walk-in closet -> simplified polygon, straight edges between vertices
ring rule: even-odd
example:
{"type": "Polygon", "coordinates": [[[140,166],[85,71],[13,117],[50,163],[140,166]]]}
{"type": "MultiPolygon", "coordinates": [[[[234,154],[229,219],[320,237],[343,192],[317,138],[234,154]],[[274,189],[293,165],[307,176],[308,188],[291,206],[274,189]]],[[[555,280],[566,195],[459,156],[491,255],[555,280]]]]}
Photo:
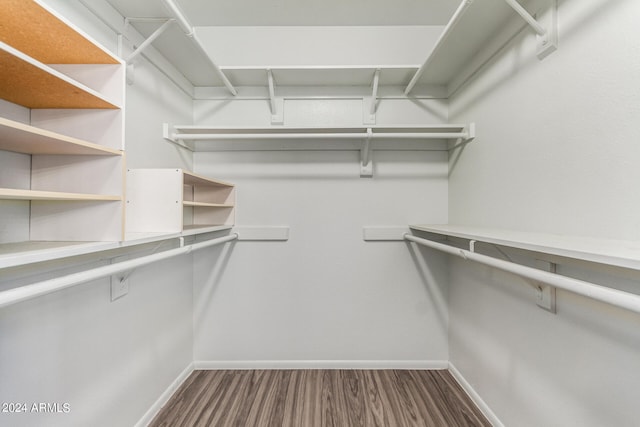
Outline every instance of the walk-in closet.
{"type": "Polygon", "coordinates": [[[247,426],[426,426],[589,427],[638,425],[640,371],[640,3],[636,0],[210,0],[0,0],[0,427],[247,426]]]}

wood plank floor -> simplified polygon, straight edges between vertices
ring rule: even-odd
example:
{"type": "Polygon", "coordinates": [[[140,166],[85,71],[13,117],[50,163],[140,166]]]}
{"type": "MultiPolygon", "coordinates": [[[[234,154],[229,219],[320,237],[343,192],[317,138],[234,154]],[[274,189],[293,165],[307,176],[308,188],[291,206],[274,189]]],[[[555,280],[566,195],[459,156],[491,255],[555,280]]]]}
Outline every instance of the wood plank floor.
{"type": "Polygon", "coordinates": [[[314,427],[381,426],[491,426],[486,419],[470,400],[449,372],[444,370],[299,370],[224,370],[220,371],[194,371],[149,426],[193,427],[198,426],[314,427]]]}

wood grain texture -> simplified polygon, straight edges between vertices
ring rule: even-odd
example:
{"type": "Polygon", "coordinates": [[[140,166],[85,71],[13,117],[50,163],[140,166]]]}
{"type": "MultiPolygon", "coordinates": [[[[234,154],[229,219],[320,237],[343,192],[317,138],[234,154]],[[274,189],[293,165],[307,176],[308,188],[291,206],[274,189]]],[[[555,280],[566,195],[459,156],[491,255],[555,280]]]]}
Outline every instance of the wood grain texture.
{"type": "Polygon", "coordinates": [[[195,371],[185,382],[151,423],[151,427],[241,426],[326,427],[365,426],[369,427],[432,426],[491,426],[447,370],[426,371],[422,370],[245,370],[240,371],[222,370],[217,371],[195,371]]]}
{"type": "Polygon", "coordinates": [[[41,62],[48,64],[86,64],[90,63],[103,64],[115,64],[119,62],[105,51],[94,44],[33,0],[0,0],[0,40],[18,49],[41,62]]]}

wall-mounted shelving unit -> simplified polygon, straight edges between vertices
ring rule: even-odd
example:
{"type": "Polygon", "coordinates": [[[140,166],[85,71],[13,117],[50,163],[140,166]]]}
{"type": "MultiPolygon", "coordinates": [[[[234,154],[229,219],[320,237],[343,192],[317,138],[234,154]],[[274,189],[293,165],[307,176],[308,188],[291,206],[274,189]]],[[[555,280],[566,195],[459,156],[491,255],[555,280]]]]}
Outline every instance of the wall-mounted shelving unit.
{"type": "Polygon", "coordinates": [[[39,1],[8,0],[3,2],[3,16],[9,16],[0,27],[0,98],[11,104],[12,120],[0,117],[0,156],[20,161],[3,161],[4,174],[0,178],[0,214],[7,223],[20,229],[10,235],[0,233],[3,252],[10,252],[13,244],[23,246],[26,241],[119,241],[124,239],[123,182],[125,172],[123,111],[125,79],[124,64],[39,1]]]}
{"type": "Polygon", "coordinates": [[[214,226],[235,224],[235,186],[229,183],[205,177],[180,169],[132,169],[127,172],[127,231],[135,233],[156,232],[181,232],[187,230],[196,230],[214,226]]]}
{"type": "Polygon", "coordinates": [[[376,149],[424,149],[425,142],[429,142],[435,149],[446,150],[450,141],[465,143],[471,142],[475,137],[475,124],[398,125],[394,126],[373,125],[369,126],[333,127],[224,127],[189,125],[171,125],[164,123],[163,128],[163,137],[168,141],[193,151],[235,150],[359,150],[361,154],[361,176],[373,176],[372,151],[376,149]],[[276,144],[272,145],[262,144],[262,146],[237,144],[242,141],[264,141],[269,140],[276,144]],[[400,141],[411,141],[412,144],[403,146],[400,141]],[[333,140],[338,144],[329,144],[333,140]]]}

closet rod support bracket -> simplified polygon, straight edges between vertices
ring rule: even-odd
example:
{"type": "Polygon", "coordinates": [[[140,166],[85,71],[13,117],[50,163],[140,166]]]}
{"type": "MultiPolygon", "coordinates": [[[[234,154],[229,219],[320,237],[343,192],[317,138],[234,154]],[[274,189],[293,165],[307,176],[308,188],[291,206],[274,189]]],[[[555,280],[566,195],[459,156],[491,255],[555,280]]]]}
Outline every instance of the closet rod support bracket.
{"type": "Polygon", "coordinates": [[[371,128],[367,128],[367,134],[362,146],[361,151],[361,164],[360,177],[372,177],[373,175],[372,149],[371,142],[373,133],[371,128]]]}

